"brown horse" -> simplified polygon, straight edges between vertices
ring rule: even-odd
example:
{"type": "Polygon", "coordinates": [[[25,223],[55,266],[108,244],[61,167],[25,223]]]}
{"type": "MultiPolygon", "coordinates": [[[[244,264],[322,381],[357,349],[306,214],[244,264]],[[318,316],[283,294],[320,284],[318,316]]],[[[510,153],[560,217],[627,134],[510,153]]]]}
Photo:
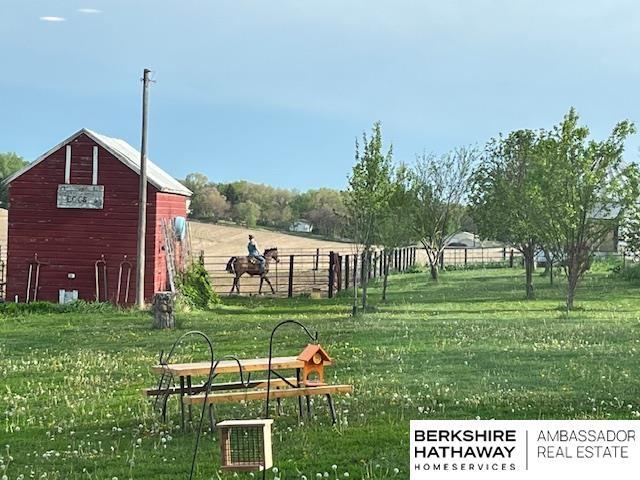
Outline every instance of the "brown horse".
{"type": "Polygon", "coordinates": [[[269,271],[269,265],[272,259],[275,263],[279,263],[278,253],[277,248],[271,248],[264,251],[265,265],[264,272],[260,273],[260,265],[258,260],[247,256],[239,257],[231,257],[226,266],[226,271],[235,275],[234,281],[231,289],[230,294],[235,290],[239,295],[239,278],[246,273],[252,276],[259,275],[260,279],[259,294],[261,294],[263,283],[265,280],[271,288],[272,293],[276,293],[267,275],[269,271]]]}

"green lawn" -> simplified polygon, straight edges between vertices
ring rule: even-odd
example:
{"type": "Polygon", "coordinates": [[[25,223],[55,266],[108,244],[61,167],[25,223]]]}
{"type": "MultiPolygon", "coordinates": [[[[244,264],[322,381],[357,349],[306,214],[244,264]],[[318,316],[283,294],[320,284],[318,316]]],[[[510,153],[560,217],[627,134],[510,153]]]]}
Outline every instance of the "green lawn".
{"type": "MultiPolygon", "coordinates": [[[[376,305],[381,290],[376,286],[370,291],[376,311],[359,318],[351,318],[348,296],[332,300],[228,299],[215,312],[180,314],[178,331],[152,332],[148,314],[109,312],[0,316],[0,458],[7,478],[166,479],[187,478],[195,435],[179,432],[176,402],[172,406],[170,425],[161,425],[149,403],[139,394],[141,388],[155,384],[149,368],[178,335],[190,329],[202,330],[212,338],[217,356],[232,354],[242,357],[267,356],[269,331],[281,319],[294,318],[320,331],[320,341],[337,362],[329,371],[331,381],[356,385],[353,397],[335,397],[340,425],[332,427],[322,398],[316,400],[314,420],[297,424],[295,400],[284,400],[285,414],[275,419],[274,452],[278,473],[269,472],[268,478],[315,479],[318,473],[343,478],[408,478],[409,419],[448,418],[606,418],[627,419],[640,417],[640,290],[604,269],[588,276],[578,293],[578,310],[568,316],[562,311],[563,285],[550,287],[545,279],[537,278],[537,300],[523,301],[523,273],[519,270],[484,270],[444,273],[438,286],[427,282],[425,273],[392,276],[390,302],[376,305]]],[[[198,478],[232,478],[218,472],[218,445],[207,432],[202,441],[198,464],[198,478]]],[[[298,330],[292,327],[281,330],[275,354],[297,354],[307,342],[298,330]]],[[[226,405],[217,409],[217,419],[257,418],[262,402],[243,405],[226,405]]],[[[203,347],[190,344],[182,350],[182,359],[206,359],[203,347]]]]}

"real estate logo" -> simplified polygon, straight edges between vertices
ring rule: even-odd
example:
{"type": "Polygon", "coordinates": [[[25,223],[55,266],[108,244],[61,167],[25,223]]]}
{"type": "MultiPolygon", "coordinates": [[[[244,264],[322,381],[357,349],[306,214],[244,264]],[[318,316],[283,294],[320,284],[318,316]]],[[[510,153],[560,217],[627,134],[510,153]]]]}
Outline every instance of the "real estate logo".
{"type": "Polygon", "coordinates": [[[576,473],[618,475],[622,478],[631,478],[640,468],[640,421],[617,421],[561,420],[535,421],[506,420],[466,421],[423,420],[411,421],[410,460],[411,480],[447,478],[486,478],[499,476],[510,479],[528,479],[548,475],[552,478],[576,473]]]}

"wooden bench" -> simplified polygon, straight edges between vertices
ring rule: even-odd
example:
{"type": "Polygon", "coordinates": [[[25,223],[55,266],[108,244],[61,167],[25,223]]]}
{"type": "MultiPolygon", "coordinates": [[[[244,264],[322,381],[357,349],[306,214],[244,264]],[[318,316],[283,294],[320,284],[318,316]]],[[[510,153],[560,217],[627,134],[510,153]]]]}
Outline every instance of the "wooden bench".
{"type": "MultiPolygon", "coordinates": [[[[267,395],[267,390],[248,390],[248,391],[217,393],[210,393],[207,397],[205,394],[187,395],[183,398],[184,404],[203,404],[206,396],[207,404],[216,404],[232,402],[237,402],[257,400],[265,400],[267,395]]],[[[353,393],[353,385],[320,385],[319,386],[292,388],[282,388],[269,391],[269,399],[297,397],[316,395],[324,395],[353,393]]],[[[274,386],[273,380],[270,386],[274,386]]]]}
{"type": "MultiPolygon", "coordinates": [[[[232,390],[236,389],[255,388],[267,388],[267,379],[263,380],[251,380],[247,382],[212,383],[210,391],[232,390]]],[[[142,389],[142,395],[149,397],[160,395],[172,395],[181,393],[180,387],[170,387],[166,389],[160,389],[155,387],[151,388],[146,388],[142,389]]],[[[288,387],[292,385],[297,385],[297,379],[294,377],[289,377],[284,379],[280,378],[271,378],[271,386],[275,388],[288,387]]],[[[191,392],[195,394],[206,391],[206,384],[201,384],[191,387],[191,392]]]]}

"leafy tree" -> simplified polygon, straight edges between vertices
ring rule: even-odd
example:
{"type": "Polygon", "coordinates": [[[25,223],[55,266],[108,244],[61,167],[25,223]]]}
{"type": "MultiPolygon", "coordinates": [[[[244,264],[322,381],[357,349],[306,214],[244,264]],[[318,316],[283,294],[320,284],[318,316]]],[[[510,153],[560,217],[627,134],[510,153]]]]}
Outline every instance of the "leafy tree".
{"type": "Polygon", "coordinates": [[[634,256],[634,258],[640,254],[640,204],[637,203],[633,206],[632,206],[626,214],[620,229],[620,238],[626,243],[624,254],[634,256]]]}
{"type": "Polygon", "coordinates": [[[344,232],[344,218],[346,214],[345,200],[344,199],[345,195],[341,192],[336,190],[325,188],[315,190],[311,190],[299,196],[298,206],[305,205],[297,211],[299,211],[298,217],[306,218],[314,225],[314,232],[333,237],[341,236],[344,232]]]}
{"type": "MultiPolygon", "coordinates": [[[[349,185],[347,193],[346,209],[352,238],[358,246],[356,254],[362,254],[362,279],[368,278],[368,268],[371,252],[371,248],[380,238],[379,224],[388,207],[388,198],[391,190],[392,154],[392,146],[384,155],[381,122],[376,122],[373,126],[370,138],[364,131],[362,137],[362,149],[356,139],[355,163],[348,181],[349,185]]],[[[367,307],[367,286],[365,281],[362,281],[362,309],[367,307]]],[[[357,288],[354,281],[354,313],[356,308],[357,288]]]]}
{"type": "Polygon", "coordinates": [[[235,207],[236,218],[242,223],[251,228],[255,228],[260,214],[260,207],[254,202],[248,199],[248,201],[239,203],[235,207]]]}
{"type": "Polygon", "coordinates": [[[541,245],[544,228],[545,207],[542,200],[541,177],[544,173],[539,167],[540,143],[541,134],[530,130],[517,130],[506,136],[490,140],[485,149],[483,161],[473,174],[471,201],[471,211],[481,237],[495,239],[513,246],[522,253],[525,266],[525,285],[527,298],[534,298],[533,276],[535,261],[535,255],[541,245]]]}
{"type": "Polygon", "coordinates": [[[0,206],[7,207],[8,203],[8,186],[1,182],[12,174],[26,166],[29,162],[25,161],[22,157],[12,152],[7,152],[5,153],[0,153],[0,206]]]}
{"type": "Polygon", "coordinates": [[[607,139],[601,141],[589,140],[589,128],[578,125],[579,116],[572,107],[561,123],[546,135],[543,153],[541,157],[546,175],[542,176],[542,188],[545,193],[543,197],[548,227],[545,242],[555,258],[560,258],[568,280],[566,304],[568,310],[573,309],[576,290],[580,281],[589,268],[593,254],[606,237],[621,224],[626,214],[635,207],[640,191],[640,176],[637,166],[623,162],[624,142],[636,129],[630,121],[622,121],[615,126],[607,139]]]}
{"type": "Polygon", "coordinates": [[[405,246],[414,240],[413,236],[412,219],[407,213],[412,208],[412,201],[410,189],[409,172],[406,165],[401,164],[394,170],[387,202],[387,207],[380,221],[380,227],[379,244],[384,247],[384,260],[382,301],[386,300],[388,283],[389,269],[393,249],[405,246]]]}
{"type": "Polygon", "coordinates": [[[432,279],[437,281],[439,272],[438,261],[444,250],[446,238],[460,229],[460,225],[463,214],[462,204],[468,191],[472,166],[476,159],[477,153],[476,149],[461,148],[447,154],[439,156],[424,154],[418,157],[415,164],[412,168],[410,177],[411,205],[409,212],[414,233],[424,248],[428,259],[432,279]]]}
{"type": "Polygon", "coordinates": [[[198,207],[201,218],[205,218],[215,221],[226,218],[226,217],[230,211],[230,206],[225,197],[213,186],[209,186],[199,193],[196,199],[198,203],[198,207]]]}

